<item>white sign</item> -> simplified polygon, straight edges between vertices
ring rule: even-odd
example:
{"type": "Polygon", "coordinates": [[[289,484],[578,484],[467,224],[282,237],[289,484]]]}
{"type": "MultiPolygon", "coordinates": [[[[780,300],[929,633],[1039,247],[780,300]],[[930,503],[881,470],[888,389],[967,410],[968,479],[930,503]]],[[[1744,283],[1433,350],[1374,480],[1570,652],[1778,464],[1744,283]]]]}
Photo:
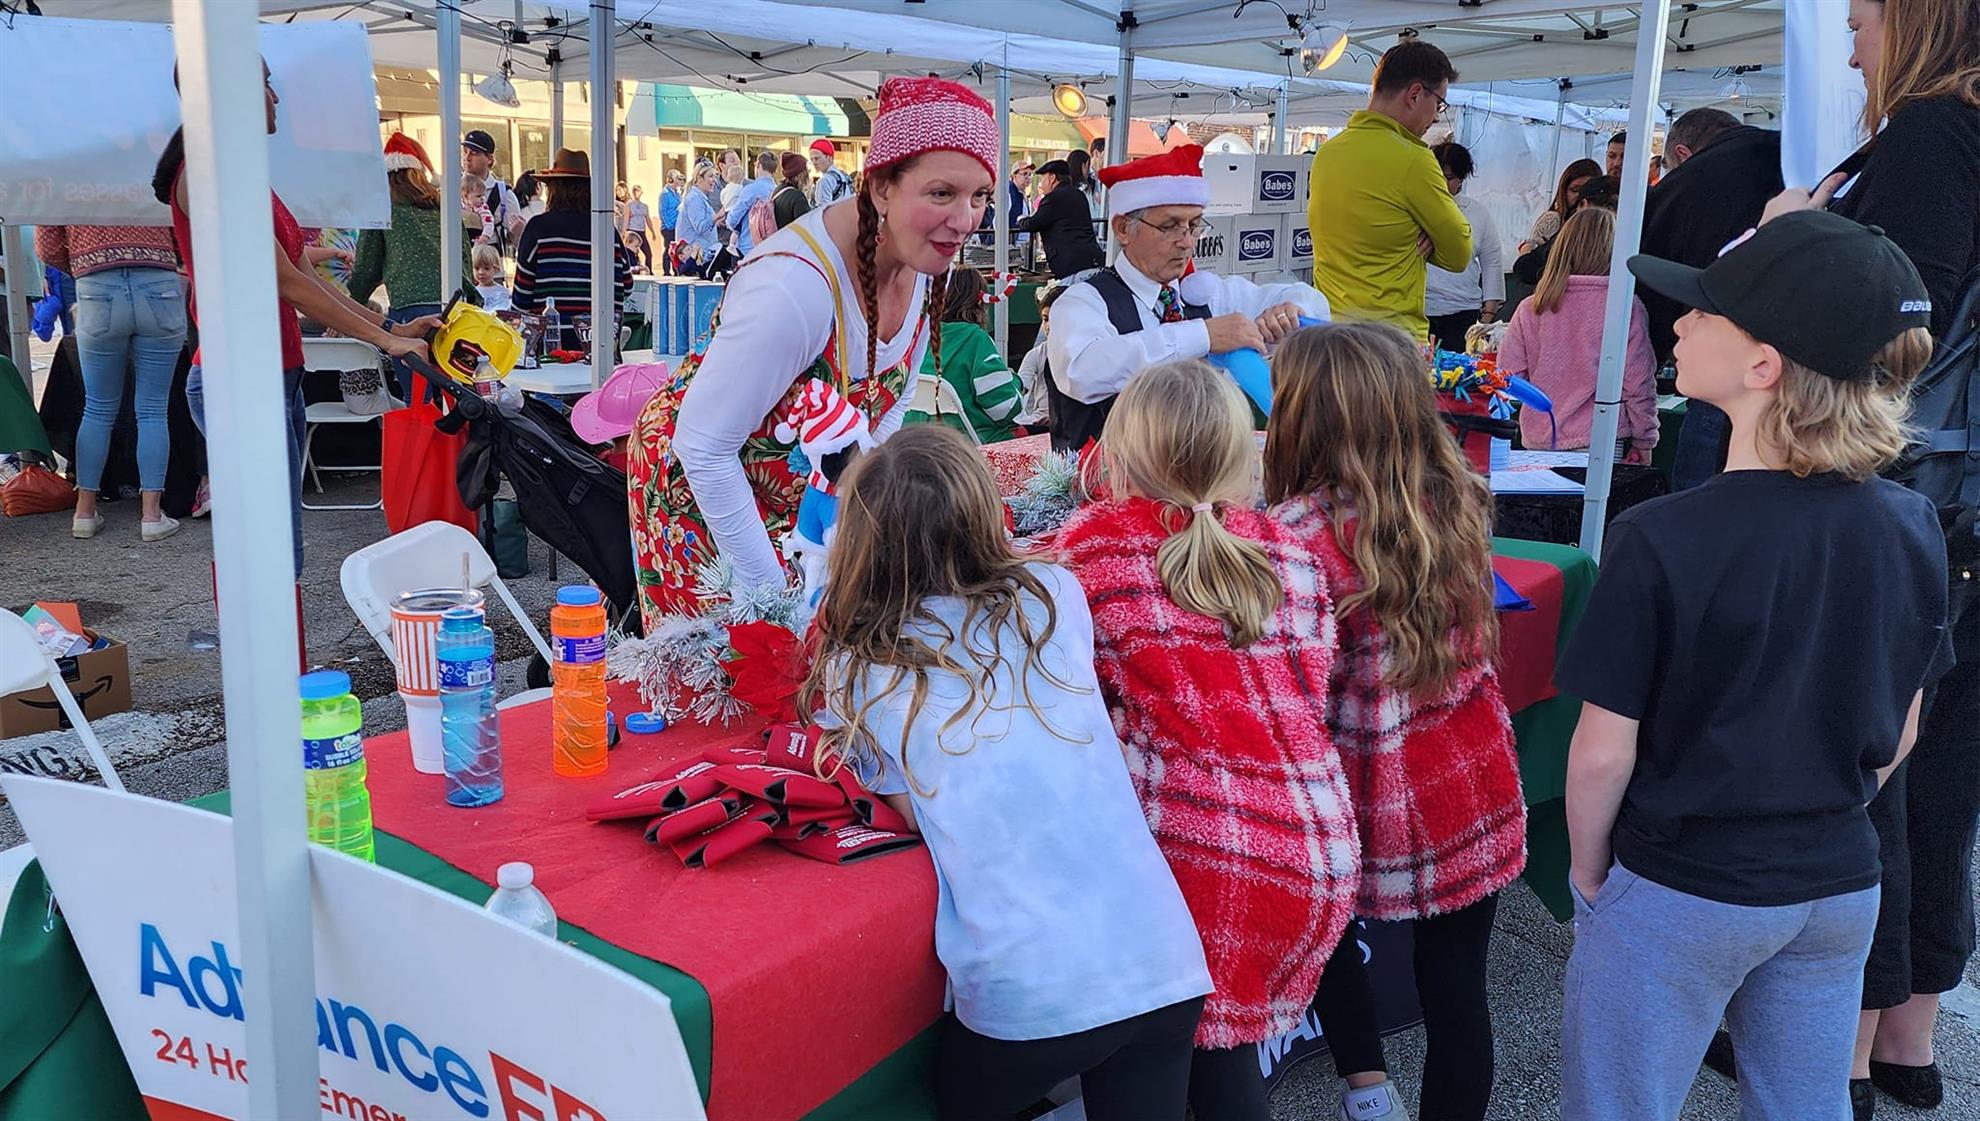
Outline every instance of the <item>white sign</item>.
{"type": "Polygon", "coordinates": [[[1823,3],[1798,3],[1785,6],[1784,65],[1782,92],[1782,157],[1784,181],[1790,187],[1812,188],[1863,142],[1861,116],[1867,99],[1862,80],[1848,66],[1853,43],[1847,24],[1847,5],[1833,0],[1823,3]]]}
{"type": "MultiPolygon", "coordinates": [[[[683,1043],[665,995],[575,950],[487,914],[482,909],[397,874],[326,849],[312,848],[319,1099],[324,1115],[356,1121],[650,1121],[704,1118],[683,1043]]],[[[240,963],[231,819],[204,811],[74,783],[9,776],[0,782],[27,832],[69,923],[133,1074],[155,1117],[245,1119],[252,1066],[246,1053],[242,989],[258,982],[240,963]]]]}
{"type": "MultiPolygon", "coordinates": [[[[8,127],[0,127],[0,225],[107,224],[169,225],[169,210],[152,194],[151,181],[159,155],[180,123],[180,105],[172,83],[175,54],[171,28],[164,24],[16,16],[0,22],[0,73],[24,98],[8,127]]],[[[260,26],[263,53],[278,99],[276,132],[268,137],[271,182],[302,226],[384,228],[391,218],[370,52],[362,26],[337,20],[260,26]]]]}

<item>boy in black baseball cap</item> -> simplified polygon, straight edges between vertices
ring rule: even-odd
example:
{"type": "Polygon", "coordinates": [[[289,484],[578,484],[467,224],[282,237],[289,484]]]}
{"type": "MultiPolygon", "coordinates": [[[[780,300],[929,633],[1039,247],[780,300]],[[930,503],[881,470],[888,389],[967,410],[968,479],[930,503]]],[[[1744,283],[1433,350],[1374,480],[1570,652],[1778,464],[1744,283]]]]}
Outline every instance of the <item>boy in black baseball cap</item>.
{"type": "Polygon", "coordinates": [[[1563,1005],[1563,1117],[1676,1117],[1722,1016],[1736,1045],[1741,1096],[1749,1117],[1806,1119],[1844,1116],[1866,954],[1879,909],[1879,841],[1864,808],[1915,740],[1921,691],[1950,665],[1945,547],[1930,501],[1875,474],[1905,447],[1904,391],[1930,354],[1929,301],[1915,269],[1881,231],[1814,210],[1779,217],[1739,240],[1704,270],[1639,255],[1629,268],[1646,287],[1693,309],[1676,325],[1680,391],[1724,409],[1734,426],[1726,471],[1702,486],[1634,507],[1611,523],[1599,580],[1556,674],[1560,688],[1586,702],[1571,750],[1566,798],[1578,919],[1563,1005]]]}

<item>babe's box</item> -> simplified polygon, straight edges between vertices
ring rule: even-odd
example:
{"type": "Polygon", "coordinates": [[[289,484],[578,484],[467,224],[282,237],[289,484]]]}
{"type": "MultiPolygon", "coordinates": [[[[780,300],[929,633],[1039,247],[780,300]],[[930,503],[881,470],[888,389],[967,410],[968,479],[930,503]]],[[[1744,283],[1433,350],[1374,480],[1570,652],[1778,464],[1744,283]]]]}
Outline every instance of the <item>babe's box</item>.
{"type": "Polygon", "coordinates": [[[1197,240],[1194,260],[1196,269],[1215,274],[1225,274],[1230,272],[1235,259],[1234,246],[1234,229],[1236,219],[1229,215],[1206,214],[1203,220],[1209,228],[1197,240]]]}
{"type": "Polygon", "coordinates": [[[1304,274],[1313,267],[1314,259],[1314,249],[1312,232],[1306,215],[1301,213],[1289,216],[1286,243],[1286,266],[1288,270],[1302,275],[1302,279],[1311,280],[1304,274]]]}
{"type": "Polygon", "coordinates": [[[1227,272],[1242,275],[1280,272],[1286,270],[1287,217],[1277,214],[1240,215],[1234,220],[1233,253],[1227,272]]]}
{"type": "Polygon", "coordinates": [[[1210,192],[1209,214],[1288,214],[1303,210],[1305,202],[1300,173],[1308,158],[1298,156],[1208,154],[1203,161],[1204,173],[1210,192]]]}

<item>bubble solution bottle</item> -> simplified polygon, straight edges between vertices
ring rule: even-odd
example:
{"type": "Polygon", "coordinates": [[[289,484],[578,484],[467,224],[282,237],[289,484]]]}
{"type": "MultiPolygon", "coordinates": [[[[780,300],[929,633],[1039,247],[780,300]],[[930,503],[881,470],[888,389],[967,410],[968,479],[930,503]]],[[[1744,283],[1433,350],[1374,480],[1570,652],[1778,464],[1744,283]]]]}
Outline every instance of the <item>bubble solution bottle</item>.
{"type": "Polygon", "coordinates": [[[561,587],[551,613],[553,693],[552,705],[553,771],[560,776],[581,777],[601,773],[607,766],[606,691],[606,615],[600,590],[587,584],[561,587]]]}
{"type": "Polygon", "coordinates": [[[361,731],[362,717],[360,704],[352,694],[350,677],[342,671],[324,670],[302,675],[300,682],[305,799],[309,840],[366,861],[374,861],[374,834],[361,731]]]}

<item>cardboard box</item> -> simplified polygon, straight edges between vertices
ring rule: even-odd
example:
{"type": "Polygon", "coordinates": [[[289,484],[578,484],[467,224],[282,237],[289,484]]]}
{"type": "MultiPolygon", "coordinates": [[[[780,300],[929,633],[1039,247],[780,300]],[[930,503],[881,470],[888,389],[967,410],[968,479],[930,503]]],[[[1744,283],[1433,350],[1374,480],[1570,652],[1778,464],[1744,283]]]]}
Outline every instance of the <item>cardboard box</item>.
{"type": "Polygon", "coordinates": [[[1314,264],[1314,250],[1312,232],[1305,213],[1288,216],[1286,255],[1286,269],[1301,274],[1309,274],[1314,264]]]}
{"type": "Polygon", "coordinates": [[[1216,215],[1206,214],[1204,220],[1211,228],[1197,240],[1195,254],[1195,266],[1198,270],[1214,274],[1227,274],[1234,260],[1234,249],[1233,236],[1235,217],[1228,215],[1216,215]]]}
{"type": "MultiPolygon", "coordinates": [[[[129,710],[132,703],[128,649],[123,642],[111,638],[108,647],[57,660],[65,682],[85,717],[92,721],[108,715],[129,710]]],[[[0,739],[58,730],[71,726],[51,688],[44,688],[0,697],[0,739]]],[[[84,633],[94,640],[97,632],[85,629],[84,633]]]]}
{"type": "Polygon", "coordinates": [[[1304,156],[1238,155],[1207,154],[1203,164],[1205,178],[1210,191],[1210,203],[1206,210],[1209,214],[1304,213],[1307,196],[1302,184],[1303,174],[1311,159],[1304,156]]]}
{"type": "Polygon", "coordinates": [[[1280,272],[1286,268],[1287,218],[1282,214],[1240,215],[1234,222],[1232,261],[1227,271],[1234,274],[1246,274],[1280,272]]]}

